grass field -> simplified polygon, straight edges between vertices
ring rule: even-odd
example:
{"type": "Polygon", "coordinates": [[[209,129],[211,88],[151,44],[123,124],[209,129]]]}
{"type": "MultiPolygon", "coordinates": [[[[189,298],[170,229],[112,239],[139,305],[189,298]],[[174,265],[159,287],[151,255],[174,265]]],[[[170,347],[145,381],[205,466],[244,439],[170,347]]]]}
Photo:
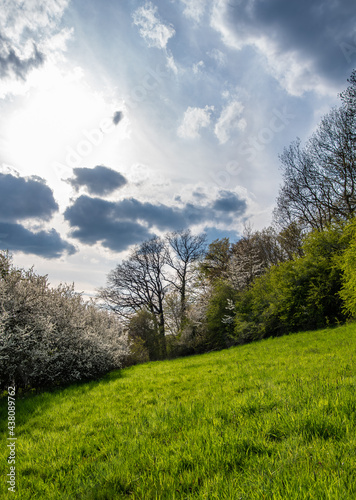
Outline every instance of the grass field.
{"type": "Polygon", "coordinates": [[[16,494],[7,491],[7,399],[1,400],[0,498],[41,499],[218,499],[318,499],[343,500],[356,498],[356,324],[333,329],[292,335],[213,353],[170,361],[149,363],[112,373],[101,381],[74,386],[56,392],[40,394],[16,400],[16,494]]]}

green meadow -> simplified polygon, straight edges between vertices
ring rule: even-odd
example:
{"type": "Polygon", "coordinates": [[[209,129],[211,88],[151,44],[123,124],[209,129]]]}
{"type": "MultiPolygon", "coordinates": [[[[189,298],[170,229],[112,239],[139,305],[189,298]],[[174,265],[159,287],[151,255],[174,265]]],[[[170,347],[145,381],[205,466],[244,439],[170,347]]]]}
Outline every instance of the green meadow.
{"type": "Polygon", "coordinates": [[[100,381],[76,385],[52,392],[45,392],[24,397],[18,394],[16,400],[16,493],[7,492],[7,397],[1,398],[1,475],[0,498],[39,499],[208,499],[289,499],[356,499],[356,324],[349,325],[313,332],[300,333],[202,355],[161,362],[153,362],[111,373],[100,381]]]}

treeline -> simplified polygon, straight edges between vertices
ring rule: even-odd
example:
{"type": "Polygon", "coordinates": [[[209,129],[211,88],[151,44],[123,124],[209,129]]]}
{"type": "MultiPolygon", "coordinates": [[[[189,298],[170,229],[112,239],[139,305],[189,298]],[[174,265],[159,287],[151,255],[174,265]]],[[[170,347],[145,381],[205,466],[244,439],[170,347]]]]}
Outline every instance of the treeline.
{"type": "Polygon", "coordinates": [[[318,328],[339,323],[356,316],[356,192],[356,70],[350,76],[348,88],[340,94],[341,105],[324,116],[315,132],[303,147],[297,139],[280,156],[283,182],[277,200],[272,226],[257,232],[247,227],[241,239],[233,244],[226,238],[215,240],[206,249],[204,235],[195,236],[188,230],[168,234],[165,238],[154,238],[135,248],[128,259],[117,266],[108,277],[107,286],[100,291],[100,299],[125,321],[131,348],[131,363],[208,351],[294,331],[318,328]]]}

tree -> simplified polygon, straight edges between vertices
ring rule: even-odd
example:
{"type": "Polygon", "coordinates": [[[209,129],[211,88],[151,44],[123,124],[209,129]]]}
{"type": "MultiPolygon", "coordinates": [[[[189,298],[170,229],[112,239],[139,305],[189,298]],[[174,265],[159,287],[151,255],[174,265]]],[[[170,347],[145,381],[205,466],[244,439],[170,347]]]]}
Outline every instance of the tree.
{"type": "Polygon", "coordinates": [[[284,261],[291,260],[295,257],[301,257],[303,254],[303,248],[302,250],[304,232],[302,226],[295,221],[293,221],[279,232],[277,235],[278,244],[281,250],[282,255],[279,257],[279,261],[277,260],[272,262],[273,264],[277,264],[284,261]]]}
{"type": "Polygon", "coordinates": [[[308,234],[303,245],[303,257],[296,257],[292,260],[273,266],[264,274],[256,279],[250,288],[245,290],[240,294],[236,303],[236,314],[235,333],[237,342],[244,342],[259,339],[264,337],[281,335],[294,331],[319,328],[341,321],[345,319],[339,294],[341,287],[341,270],[338,260],[345,248],[345,244],[342,234],[343,226],[335,224],[322,231],[315,230],[308,234]]]}
{"type": "Polygon", "coordinates": [[[11,258],[7,252],[0,252],[0,262],[2,273],[0,279],[0,388],[4,389],[10,383],[15,383],[19,387],[34,387],[53,386],[96,377],[104,373],[121,367],[124,358],[127,354],[126,341],[116,317],[107,311],[101,311],[92,303],[85,303],[80,294],[75,293],[73,285],[61,285],[56,288],[51,288],[48,282],[47,276],[40,276],[31,269],[27,270],[15,268],[11,263],[11,258]]]}
{"type": "Polygon", "coordinates": [[[292,222],[302,223],[307,230],[314,229],[323,230],[333,221],[347,220],[355,214],[356,206],[356,75],[354,70],[350,80],[351,84],[345,92],[341,94],[342,104],[339,108],[335,108],[323,117],[316,131],[302,148],[299,138],[286,148],[280,158],[284,183],[281,188],[277,200],[277,207],[274,214],[276,221],[284,227],[292,222]]]}
{"type": "Polygon", "coordinates": [[[229,263],[231,252],[229,238],[224,238],[220,239],[216,239],[209,245],[208,250],[203,261],[200,266],[200,270],[203,276],[211,283],[215,282],[214,281],[223,277],[226,278],[226,274],[228,270],[229,263]]]}
{"type": "Polygon", "coordinates": [[[160,355],[160,346],[159,344],[153,315],[146,310],[141,310],[130,318],[128,326],[128,335],[130,343],[130,348],[132,361],[144,362],[146,361],[159,359],[160,355]]]}
{"type": "Polygon", "coordinates": [[[129,258],[125,260],[109,273],[106,288],[99,289],[99,296],[111,310],[126,320],[130,320],[133,314],[145,309],[151,313],[154,319],[160,347],[160,355],[163,359],[166,354],[164,303],[164,298],[168,288],[168,284],[165,280],[164,273],[164,267],[166,263],[166,248],[163,240],[155,236],[134,249],[129,258]]]}
{"type": "Polygon", "coordinates": [[[356,267],[356,218],[353,218],[344,229],[343,236],[343,240],[346,245],[345,251],[343,252],[338,261],[342,271],[342,286],[340,292],[340,296],[343,301],[343,309],[345,313],[352,318],[356,318],[356,275],[355,271],[356,267]]]}
{"type": "Polygon", "coordinates": [[[179,323],[178,328],[180,331],[186,318],[187,308],[187,293],[196,269],[194,266],[199,259],[205,254],[205,250],[206,234],[193,235],[189,229],[174,232],[167,235],[167,241],[169,246],[167,250],[167,265],[175,272],[172,278],[165,277],[173,288],[179,295],[180,299],[179,323]]]}
{"type": "Polygon", "coordinates": [[[339,96],[341,99],[343,104],[347,110],[351,113],[355,114],[356,112],[356,69],[354,69],[351,74],[350,79],[349,77],[348,81],[350,84],[345,91],[342,92],[339,96]]]}
{"type": "Polygon", "coordinates": [[[207,330],[205,342],[206,346],[206,350],[219,349],[223,349],[231,346],[234,342],[232,339],[234,327],[233,321],[229,321],[231,314],[231,309],[237,298],[237,292],[227,280],[216,280],[212,286],[211,295],[206,310],[206,328],[207,330]]]}
{"type": "Polygon", "coordinates": [[[262,260],[259,252],[252,238],[243,237],[232,247],[232,254],[229,262],[228,273],[228,280],[236,291],[242,290],[250,286],[256,277],[262,274],[265,266],[262,260]]]}

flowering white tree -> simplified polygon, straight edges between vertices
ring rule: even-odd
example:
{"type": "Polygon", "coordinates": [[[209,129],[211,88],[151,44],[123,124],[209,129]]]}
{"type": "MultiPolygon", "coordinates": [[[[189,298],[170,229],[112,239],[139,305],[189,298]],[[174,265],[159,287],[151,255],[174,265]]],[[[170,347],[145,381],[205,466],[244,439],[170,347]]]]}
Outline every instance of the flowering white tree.
{"type": "Polygon", "coordinates": [[[33,387],[54,385],[92,378],[116,368],[120,368],[127,353],[126,339],[116,318],[108,312],[99,310],[93,303],[85,303],[81,295],[74,292],[74,285],[61,285],[56,288],[50,288],[47,277],[36,274],[32,268],[28,270],[18,269],[12,266],[10,256],[5,252],[0,252],[0,385],[5,388],[11,381],[21,387],[33,387]]]}

